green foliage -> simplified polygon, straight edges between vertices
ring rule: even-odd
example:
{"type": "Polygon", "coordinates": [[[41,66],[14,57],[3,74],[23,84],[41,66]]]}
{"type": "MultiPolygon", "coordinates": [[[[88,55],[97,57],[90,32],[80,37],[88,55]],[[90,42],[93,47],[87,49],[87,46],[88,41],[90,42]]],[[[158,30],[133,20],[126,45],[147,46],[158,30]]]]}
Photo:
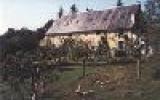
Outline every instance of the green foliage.
{"type": "Polygon", "coordinates": [[[44,38],[46,32],[51,26],[53,22],[53,20],[49,20],[43,27],[39,28],[35,31],[27,29],[28,28],[21,28],[20,30],[16,30],[13,28],[9,28],[7,32],[3,35],[0,38],[0,57],[2,57],[2,59],[4,55],[9,54],[13,54],[17,51],[26,51],[34,49],[38,47],[39,45],[40,40],[44,38]]]}
{"type": "Polygon", "coordinates": [[[6,48],[6,52],[11,53],[13,53],[18,50],[23,50],[25,51],[36,48],[37,47],[39,42],[39,38],[37,38],[37,35],[40,34],[34,31],[29,30],[24,28],[20,29],[22,30],[17,30],[11,31],[10,29],[4,34],[4,38],[6,38],[3,40],[7,42],[6,46],[7,44],[8,46],[6,47],[10,47],[7,49],[6,48]]]}
{"type": "Polygon", "coordinates": [[[160,1],[158,0],[147,0],[145,4],[145,11],[147,15],[148,21],[154,23],[158,23],[156,22],[160,23],[160,1]]]}
{"type": "Polygon", "coordinates": [[[9,91],[4,94],[9,95],[8,97],[4,97],[4,100],[11,100],[9,99],[16,100],[20,100],[24,99],[24,95],[27,97],[29,97],[32,90],[31,89],[31,78],[33,73],[33,67],[35,67],[35,64],[33,64],[34,61],[38,61],[43,60],[43,55],[45,55],[46,54],[42,54],[43,50],[40,50],[39,44],[40,40],[44,38],[46,31],[52,26],[53,20],[49,20],[43,27],[39,28],[36,29],[38,30],[30,30],[26,28],[22,28],[19,30],[17,30],[13,28],[9,28],[7,32],[3,35],[0,38],[0,61],[1,75],[0,77],[2,78],[3,82],[7,83],[7,85],[11,87],[9,91]],[[25,84],[28,79],[29,81],[29,83],[25,84]]]}

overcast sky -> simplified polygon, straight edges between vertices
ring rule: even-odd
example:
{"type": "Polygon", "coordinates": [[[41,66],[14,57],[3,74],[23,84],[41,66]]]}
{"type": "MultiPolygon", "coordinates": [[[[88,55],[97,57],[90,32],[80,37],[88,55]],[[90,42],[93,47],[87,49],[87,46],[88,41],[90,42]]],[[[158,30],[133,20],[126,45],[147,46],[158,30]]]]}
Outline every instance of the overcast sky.
{"type": "MultiPolygon", "coordinates": [[[[87,7],[96,10],[101,10],[109,8],[116,6],[116,4],[117,0],[0,0],[0,34],[4,33],[7,29],[12,27],[17,29],[22,27],[26,27],[30,29],[35,29],[44,25],[45,22],[50,19],[55,19],[59,10],[59,9],[61,5],[64,9],[66,14],[73,3],[75,3],[79,9],[79,11],[84,11],[87,7]]],[[[129,5],[134,4],[138,1],[136,0],[121,0],[123,1],[125,5],[129,5]]],[[[145,0],[138,0],[141,1],[144,3],[145,0]]]]}

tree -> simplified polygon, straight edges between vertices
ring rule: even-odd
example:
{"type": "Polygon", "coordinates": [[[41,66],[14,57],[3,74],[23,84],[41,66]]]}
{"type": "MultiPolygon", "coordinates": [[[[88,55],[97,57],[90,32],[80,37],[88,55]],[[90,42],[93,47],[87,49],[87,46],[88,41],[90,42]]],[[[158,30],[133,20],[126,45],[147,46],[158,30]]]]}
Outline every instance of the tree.
{"type": "Polygon", "coordinates": [[[0,37],[0,58],[2,58],[6,55],[4,54],[13,54],[17,52],[18,51],[26,51],[34,49],[38,47],[39,45],[40,40],[44,38],[45,34],[52,25],[54,21],[55,20],[48,20],[44,26],[40,28],[36,28],[38,29],[36,31],[30,30],[26,28],[22,28],[19,30],[17,30],[13,28],[9,28],[7,32],[5,32],[5,34],[1,36],[0,37]]]}
{"type": "Polygon", "coordinates": [[[78,7],[77,9],[76,4],[73,4],[70,9],[71,9],[71,13],[74,14],[72,13],[77,13],[78,11],[78,7]]]}
{"type": "Polygon", "coordinates": [[[52,19],[48,20],[42,28],[44,29],[44,32],[47,32],[48,30],[52,25],[54,21],[55,20],[52,19]]]}
{"type": "Polygon", "coordinates": [[[160,22],[160,1],[158,0],[147,0],[145,4],[145,11],[147,15],[148,19],[148,21],[153,22],[160,22]]]}
{"type": "Polygon", "coordinates": [[[6,38],[11,38],[12,37],[16,34],[16,30],[13,28],[8,28],[7,32],[5,32],[4,36],[8,37],[6,38]]]}
{"type": "Polygon", "coordinates": [[[63,16],[64,10],[61,6],[58,13],[58,17],[61,18],[63,16]]]}
{"type": "Polygon", "coordinates": [[[38,27],[36,31],[37,33],[37,38],[42,39],[45,37],[45,34],[52,25],[54,21],[55,20],[51,19],[47,21],[43,27],[39,28],[38,27]]]}
{"type": "Polygon", "coordinates": [[[150,44],[152,44],[152,46],[155,52],[154,51],[155,55],[158,51],[159,53],[160,48],[159,47],[159,37],[160,29],[159,31],[160,27],[159,28],[160,24],[160,1],[158,0],[146,0],[145,4],[145,8],[144,11],[146,15],[145,14],[146,18],[145,16],[147,22],[146,27],[147,32],[145,32],[149,34],[146,34],[149,40],[150,40],[150,44]]]}
{"type": "Polygon", "coordinates": [[[118,0],[117,2],[117,6],[123,6],[122,0],[118,0]]]}

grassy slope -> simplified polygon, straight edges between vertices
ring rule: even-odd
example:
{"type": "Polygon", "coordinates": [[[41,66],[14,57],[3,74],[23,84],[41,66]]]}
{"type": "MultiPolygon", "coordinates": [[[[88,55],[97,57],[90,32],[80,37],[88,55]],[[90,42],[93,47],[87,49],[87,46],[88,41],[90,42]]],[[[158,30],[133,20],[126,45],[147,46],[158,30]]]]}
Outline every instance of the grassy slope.
{"type": "MultiPolygon", "coordinates": [[[[115,93],[109,93],[110,91],[103,89],[102,89],[98,87],[94,88],[96,92],[95,96],[94,94],[94,99],[97,100],[107,100],[105,99],[114,100],[153,100],[160,100],[160,81],[155,81],[152,76],[153,76],[154,69],[153,68],[160,65],[159,61],[159,57],[148,61],[148,62],[142,64],[141,67],[141,78],[140,80],[136,80],[136,82],[131,85],[131,87],[134,91],[134,93],[128,94],[124,96],[117,95],[117,97],[115,93]]],[[[62,73],[59,73],[59,78],[55,83],[55,81],[49,85],[51,86],[53,90],[51,94],[52,94],[52,98],[50,98],[51,100],[56,99],[60,99],[64,100],[64,96],[66,100],[79,100],[79,98],[75,96],[71,96],[69,95],[74,95],[74,91],[79,83],[82,75],[82,69],[80,68],[81,69],[76,69],[71,71],[67,71],[62,73]]],[[[98,72],[96,71],[99,70],[103,70],[107,73],[110,73],[113,68],[115,68],[116,70],[117,65],[105,65],[107,66],[100,67],[96,67],[90,68],[89,66],[86,70],[86,74],[98,72]]],[[[133,70],[132,68],[129,70],[132,70],[136,77],[135,71],[137,71],[133,68],[136,67],[135,64],[132,64],[133,70]]],[[[120,92],[116,92],[121,94],[121,90],[115,90],[120,92]]],[[[88,86],[87,88],[93,88],[88,86]]],[[[130,66],[129,64],[128,66],[130,66]]]]}

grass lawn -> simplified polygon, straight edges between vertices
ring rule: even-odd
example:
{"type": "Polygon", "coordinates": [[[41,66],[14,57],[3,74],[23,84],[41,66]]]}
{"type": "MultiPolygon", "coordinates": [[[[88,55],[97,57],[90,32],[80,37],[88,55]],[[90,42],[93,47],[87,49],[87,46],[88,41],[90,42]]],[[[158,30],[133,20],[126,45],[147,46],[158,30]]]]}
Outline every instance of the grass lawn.
{"type": "MultiPolygon", "coordinates": [[[[107,100],[105,99],[112,100],[152,100],[160,100],[160,81],[155,81],[152,76],[153,72],[153,66],[155,66],[155,61],[150,61],[150,63],[143,63],[141,66],[141,78],[140,80],[136,80],[136,82],[131,85],[131,87],[134,91],[134,93],[128,93],[127,95],[123,96],[115,96],[115,93],[109,93],[110,91],[104,89],[98,88],[100,87],[94,88],[96,92],[96,93],[94,96],[95,100],[107,100]]],[[[77,68],[69,71],[59,72],[51,71],[50,78],[53,78],[55,74],[56,73],[57,73],[59,78],[55,82],[55,80],[49,85],[51,85],[51,89],[53,89],[53,97],[51,100],[55,100],[53,98],[55,98],[61,100],[79,100],[79,98],[70,98],[69,97],[64,99],[64,97],[70,93],[73,93],[79,83],[82,78],[83,81],[82,74],[83,76],[82,66],[77,66],[77,68]]],[[[115,68],[120,65],[106,65],[107,66],[87,67],[86,65],[86,75],[88,75],[92,73],[96,73],[100,70],[107,73],[112,73],[113,69],[117,69],[115,68]]],[[[137,71],[133,68],[136,67],[136,64],[132,64],[131,70],[135,70],[132,72],[137,71]]],[[[131,65],[125,65],[127,66],[122,66],[124,67],[129,66],[131,65]]],[[[121,92],[121,90],[117,90],[120,92],[121,92]]],[[[135,76],[136,78],[136,73],[135,76]]],[[[47,100],[49,99],[44,99],[47,100]]],[[[91,99],[86,99],[89,100],[91,99]]]]}

